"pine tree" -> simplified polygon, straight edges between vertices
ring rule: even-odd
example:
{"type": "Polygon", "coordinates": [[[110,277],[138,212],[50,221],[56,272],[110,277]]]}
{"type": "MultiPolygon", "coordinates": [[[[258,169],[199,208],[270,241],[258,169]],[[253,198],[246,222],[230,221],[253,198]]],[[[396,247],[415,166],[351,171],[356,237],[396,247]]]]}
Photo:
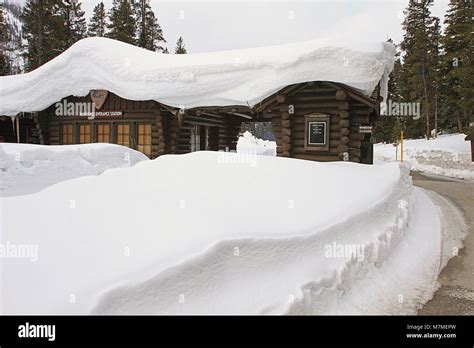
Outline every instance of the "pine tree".
{"type": "MultiPolygon", "coordinates": [[[[391,115],[381,115],[380,119],[376,122],[375,129],[376,127],[375,136],[377,142],[386,142],[393,143],[398,139],[401,128],[400,120],[397,116],[391,115]]],[[[400,88],[399,83],[400,83],[401,63],[399,47],[396,44],[397,50],[394,64],[394,68],[389,77],[388,88],[388,98],[387,102],[390,100],[394,102],[401,102],[400,88]]],[[[393,44],[393,39],[387,41],[393,44]]]]}
{"type": "Polygon", "coordinates": [[[86,32],[87,28],[86,24],[85,13],[81,8],[81,2],[77,0],[63,0],[60,4],[60,14],[63,20],[63,35],[62,39],[63,45],[63,50],[65,50],[71,46],[76,42],[86,36],[86,32]]]}
{"type": "Polygon", "coordinates": [[[25,61],[25,67],[28,72],[40,66],[62,52],[64,48],[62,42],[64,24],[60,12],[60,2],[57,0],[28,0],[24,7],[22,15],[23,27],[23,35],[27,42],[27,48],[24,55],[25,61]]]}
{"type": "Polygon", "coordinates": [[[10,62],[7,56],[3,54],[4,50],[1,48],[5,47],[8,39],[7,27],[5,21],[3,13],[3,10],[0,6],[0,76],[10,75],[11,73],[11,67],[10,62]]]}
{"type": "Polygon", "coordinates": [[[109,31],[107,37],[117,40],[132,44],[136,44],[136,23],[133,9],[130,0],[114,0],[111,10],[109,12],[109,23],[107,27],[109,31]]]}
{"type": "Polygon", "coordinates": [[[460,132],[466,127],[469,121],[473,119],[474,99],[474,65],[473,56],[474,38],[473,40],[474,25],[472,19],[474,16],[474,7],[471,1],[467,0],[451,0],[449,6],[445,19],[445,34],[442,40],[444,54],[442,58],[442,82],[441,98],[442,106],[440,118],[442,126],[448,130],[455,129],[460,132]]]}
{"type": "Polygon", "coordinates": [[[431,134],[432,123],[431,121],[436,111],[437,99],[437,92],[439,81],[439,48],[440,36],[439,19],[430,15],[430,7],[432,4],[432,0],[410,0],[406,12],[406,16],[403,26],[405,33],[404,38],[401,44],[401,49],[405,53],[402,71],[402,80],[400,84],[400,92],[405,102],[417,102],[421,103],[421,113],[425,116],[420,120],[407,120],[405,125],[411,136],[421,136],[423,133],[429,138],[431,134]]]}
{"type": "Polygon", "coordinates": [[[175,50],[175,54],[186,54],[187,52],[184,42],[182,37],[180,36],[177,41],[175,50]]]}
{"type": "Polygon", "coordinates": [[[97,5],[96,5],[93,11],[93,15],[90,21],[88,28],[88,36],[104,37],[106,33],[107,19],[104,3],[101,2],[97,5]]]}
{"type": "Polygon", "coordinates": [[[159,43],[165,43],[166,41],[163,36],[162,30],[154,13],[149,4],[149,0],[138,0],[135,5],[136,20],[138,24],[138,34],[137,43],[139,47],[142,47],[152,51],[163,51],[163,47],[159,43]]]}
{"type": "Polygon", "coordinates": [[[169,54],[169,51],[167,47],[165,47],[162,53],[167,54],[169,54]]]}

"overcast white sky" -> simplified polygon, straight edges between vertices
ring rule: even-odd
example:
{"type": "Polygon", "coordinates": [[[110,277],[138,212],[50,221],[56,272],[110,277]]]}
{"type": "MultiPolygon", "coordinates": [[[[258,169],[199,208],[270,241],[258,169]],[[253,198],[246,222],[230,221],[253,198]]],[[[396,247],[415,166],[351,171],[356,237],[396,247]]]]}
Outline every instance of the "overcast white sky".
{"type": "MultiPolygon", "coordinates": [[[[151,0],[151,4],[162,28],[171,53],[178,37],[182,35],[189,53],[245,48],[332,37],[346,39],[351,42],[358,41],[384,41],[390,37],[397,43],[401,40],[403,34],[400,23],[403,19],[403,11],[409,0],[285,0],[255,0],[251,1],[235,0],[216,0],[212,1],[194,0],[151,0]]],[[[449,0],[435,0],[431,12],[443,20],[449,0]]],[[[89,19],[94,7],[101,0],[83,0],[82,5],[89,19]]],[[[110,9],[112,0],[104,0],[106,8],[110,9]]]]}

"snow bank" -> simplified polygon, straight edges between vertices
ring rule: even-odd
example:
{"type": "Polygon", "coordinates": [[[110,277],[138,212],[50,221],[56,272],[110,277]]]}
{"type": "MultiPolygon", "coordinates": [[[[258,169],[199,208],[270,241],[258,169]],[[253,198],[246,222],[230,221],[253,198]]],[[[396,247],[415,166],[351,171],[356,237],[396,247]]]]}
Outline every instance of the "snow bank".
{"type": "Polygon", "coordinates": [[[179,55],[156,53],[121,42],[105,38],[86,38],[78,42],[59,56],[30,73],[14,76],[0,77],[0,115],[15,115],[20,112],[40,111],[67,96],[86,96],[91,89],[106,89],[124,98],[134,100],[154,100],[174,107],[223,106],[236,105],[253,106],[287,85],[312,81],[331,81],[345,84],[370,95],[381,79],[381,94],[385,96],[389,73],[393,67],[395,48],[390,43],[340,45],[334,42],[312,41],[277,46],[207,53],[179,55]]]}
{"type": "MultiPolygon", "coordinates": [[[[268,156],[256,156],[256,162],[246,163],[235,160],[236,153],[200,152],[191,154],[161,156],[155,160],[142,162],[131,168],[106,170],[102,175],[82,177],[52,186],[34,195],[1,198],[2,243],[37,245],[37,259],[2,258],[2,313],[235,313],[257,314],[284,313],[412,313],[420,303],[430,297],[436,286],[444,240],[459,237],[441,233],[443,223],[434,205],[421,191],[413,191],[407,169],[395,163],[373,166],[342,162],[324,163],[268,156]],[[389,281],[390,291],[403,294],[405,301],[399,306],[395,296],[386,297],[385,284],[389,281]],[[402,264],[390,262],[395,255],[402,264]],[[420,275],[415,282],[410,274],[420,275]],[[27,210],[29,219],[22,218],[27,210]]],[[[464,231],[455,220],[451,227],[464,231]]]]}
{"type": "Polygon", "coordinates": [[[128,148],[112,144],[94,144],[51,146],[24,144],[0,143],[0,196],[10,196],[34,193],[59,182],[86,175],[97,175],[110,168],[130,167],[141,161],[148,159],[144,154],[128,148]]]}
{"type": "Polygon", "coordinates": [[[237,149],[237,153],[253,154],[258,155],[277,156],[277,146],[276,142],[264,140],[254,137],[250,132],[246,131],[243,135],[239,137],[236,149],[237,149]]]}
{"type": "MultiPolygon", "coordinates": [[[[452,135],[442,135],[430,140],[422,139],[404,141],[404,160],[409,161],[413,169],[411,170],[432,174],[474,181],[474,164],[471,160],[471,153],[470,142],[464,140],[466,135],[462,134],[456,134],[452,135]]],[[[374,158],[379,161],[394,161],[396,153],[395,148],[392,144],[384,144],[380,143],[374,145],[374,158]]],[[[400,151],[400,146],[397,150],[400,151]]],[[[400,152],[398,156],[400,159],[400,152]]]]}

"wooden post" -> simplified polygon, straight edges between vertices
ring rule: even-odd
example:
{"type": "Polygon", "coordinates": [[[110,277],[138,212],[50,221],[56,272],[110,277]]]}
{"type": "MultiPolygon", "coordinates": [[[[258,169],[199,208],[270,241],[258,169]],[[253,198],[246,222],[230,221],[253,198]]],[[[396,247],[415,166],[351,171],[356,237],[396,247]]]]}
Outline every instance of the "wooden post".
{"type": "Polygon", "coordinates": [[[157,157],[165,153],[165,142],[164,135],[162,118],[161,111],[159,108],[157,111],[156,122],[156,124],[158,136],[158,140],[157,157]]]}
{"type": "Polygon", "coordinates": [[[400,147],[401,145],[400,154],[401,162],[403,162],[403,143],[404,137],[403,130],[401,131],[400,140],[401,140],[400,147]]]}
{"type": "Polygon", "coordinates": [[[281,143],[282,149],[281,156],[286,157],[290,157],[291,145],[291,126],[289,110],[289,105],[285,103],[280,105],[281,129],[282,135],[281,139],[281,143]]]}
{"type": "Polygon", "coordinates": [[[19,116],[17,116],[15,117],[16,125],[16,131],[17,139],[17,143],[20,143],[20,129],[19,116]]]}

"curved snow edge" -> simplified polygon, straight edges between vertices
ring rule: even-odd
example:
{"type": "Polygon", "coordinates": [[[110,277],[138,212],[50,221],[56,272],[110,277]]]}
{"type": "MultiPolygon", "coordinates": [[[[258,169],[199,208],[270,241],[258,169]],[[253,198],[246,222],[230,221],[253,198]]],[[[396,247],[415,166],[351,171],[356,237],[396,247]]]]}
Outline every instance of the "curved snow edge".
{"type": "MultiPolygon", "coordinates": [[[[400,166],[401,176],[398,184],[386,199],[362,214],[320,231],[314,231],[311,235],[273,239],[242,239],[218,241],[201,254],[160,272],[150,279],[136,283],[117,286],[103,292],[92,309],[92,313],[122,314],[129,313],[165,313],[169,314],[186,313],[285,313],[312,314],[325,312],[324,303],[329,303],[329,299],[348,289],[355,280],[366,272],[369,264],[379,267],[392,253],[405,236],[414,202],[412,182],[407,167],[400,166]],[[296,281],[300,284],[291,284],[291,289],[287,296],[257,302],[252,306],[232,309],[227,305],[207,299],[215,290],[226,298],[224,303],[232,303],[235,296],[240,296],[238,289],[228,289],[227,283],[232,269],[239,275],[231,274],[240,280],[242,288],[250,277],[254,285],[257,272],[259,280],[266,277],[266,272],[283,272],[287,265],[299,262],[301,268],[308,266],[303,275],[296,281]],[[364,247],[365,253],[363,262],[359,262],[355,256],[342,259],[339,267],[328,268],[334,260],[330,260],[324,256],[324,248],[333,241],[340,243],[343,237],[348,244],[355,236],[364,247]],[[328,266],[319,273],[322,277],[308,276],[316,260],[318,264],[326,262],[328,266]],[[234,252],[237,245],[241,252],[240,257],[235,257],[234,252]],[[226,288],[229,293],[222,295],[221,287],[226,288]],[[182,294],[183,304],[177,300],[182,294]],[[246,255],[248,262],[242,262],[246,255]],[[385,226],[380,233],[380,225],[385,226]],[[351,232],[348,238],[347,231],[351,232]]],[[[270,277],[269,282],[276,280],[270,277]]]]}

